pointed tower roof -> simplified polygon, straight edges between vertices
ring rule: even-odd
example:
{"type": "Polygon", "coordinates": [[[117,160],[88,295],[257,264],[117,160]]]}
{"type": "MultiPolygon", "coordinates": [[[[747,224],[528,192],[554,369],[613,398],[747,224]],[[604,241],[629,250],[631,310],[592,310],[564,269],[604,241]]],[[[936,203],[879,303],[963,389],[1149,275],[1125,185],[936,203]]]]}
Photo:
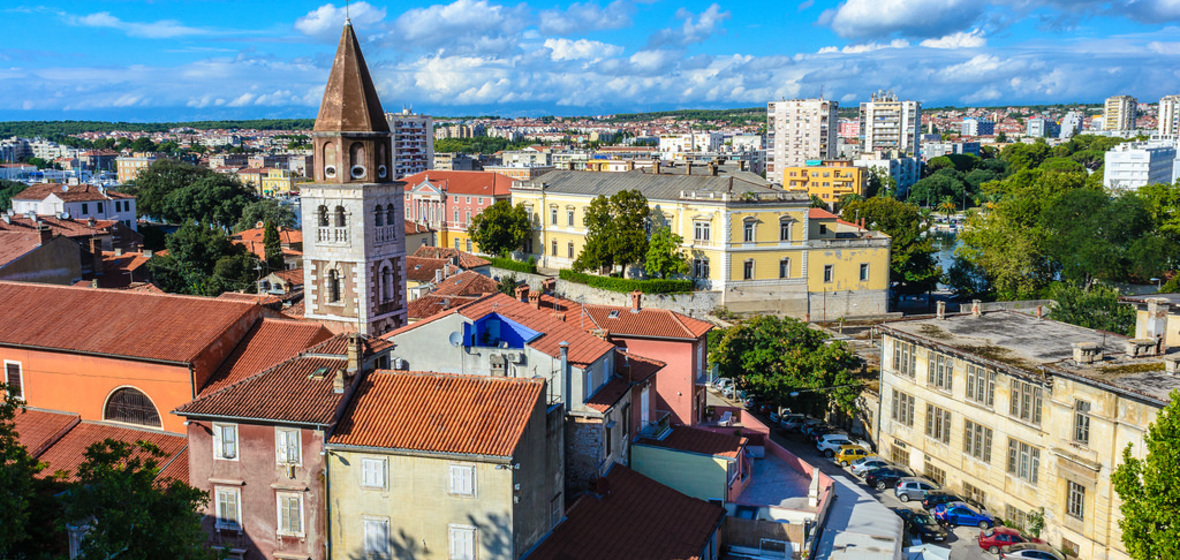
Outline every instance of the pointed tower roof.
{"type": "Polygon", "coordinates": [[[345,23],[314,128],[318,132],[389,132],[389,127],[351,23],[345,23]]]}

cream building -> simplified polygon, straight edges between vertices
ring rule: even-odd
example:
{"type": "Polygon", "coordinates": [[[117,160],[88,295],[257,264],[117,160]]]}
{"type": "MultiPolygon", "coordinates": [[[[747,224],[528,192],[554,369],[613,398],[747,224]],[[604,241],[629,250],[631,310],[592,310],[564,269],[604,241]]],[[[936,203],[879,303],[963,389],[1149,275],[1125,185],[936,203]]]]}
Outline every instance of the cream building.
{"type": "Polygon", "coordinates": [[[130,157],[120,157],[116,158],[116,163],[117,179],[120,184],[125,184],[135,179],[141,171],[145,169],[155,162],[158,158],[155,154],[145,153],[137,153],[130,157]]]}
{"type": "MultiPolygon", "coordinates": [[[[696,175],[662,173],[659,168],[621,173],[601,173],[558,170],[534,180],[515,182],[512,190],[513,204],[523,204],[533,217],[534,234],[525,251],[538,257],[540,267],[569,268],[585,246],[586,228],[583,220],[591,201],[598,196],[610,196],[622,190],[636,189],[647,198],[655,227],[667,226],[684,239],[682,247],[691,264],[690,275],[701,289],[721,292],[723,304],[733,311],[777,312],[799,317],[828,318],[880,315],[887,311],[890,239],[886,235],[860,228],[824,211],[809,210],[808,197],[762,186],[766,181],[747,172],[727,173],[723,170],[696,175]]],[[[700,166],[703,171],[716,167],[700,166]]]]}
{"type": "Polygon", "coordinates": [[[879,327],[882,338],[881,400],[877,441],[882,456],[908,466],[985,507],[999,517],[1018,526],[1027,524],[1029,514],[1044,507],[1045,530],[1041,536],[1054,546],[1088,560],[1128,560],[1119,529],[1119,499],[1109,480],[1128,444],[1138,457],[1145,455],[1144,434],[1160,409],[1168,403],[1170,390],[1180,387],[1180,378],[1172,376],[1177,357],[1160,357],[1154,340],[1126,338],[1015,312],[998,311],[883,323],[879,327]]]}
{"type": "Polygon", "coordinates": [[[920,154],[921,102],[900,99],[891,91],[879,91],[872,96],[870,101],[860,103],[860,132],[862,139],[861,150],[865,152],[886,151],[898,151],[917,158],[920,154]]]}
{"type": "Polygon", "coordinates": [[[1180,95],[1168,95],[1160,99],[1157,117],[1157,131],[1160,136],[1169,137],[1175,137],[1180,135],[1180,95]]]}
{"type": "Polygon", "coordinates": [[[767,144],[769,159],[766,178],[772,182],[785,185],[784,170],[790,167],[799,167],[812,160],[828,160],[836,158],[838,123],[837,118],[838,102],[824,99],[796,99],[768,103],[768,125],[767,144]]]}
{"type": "Polygon", "coordinates": [[[1136,129],[1137,98],[1125,95],[1121,95],[1105,99],[1103,121],[1103,130],[1119,131],[1136,129]]]}

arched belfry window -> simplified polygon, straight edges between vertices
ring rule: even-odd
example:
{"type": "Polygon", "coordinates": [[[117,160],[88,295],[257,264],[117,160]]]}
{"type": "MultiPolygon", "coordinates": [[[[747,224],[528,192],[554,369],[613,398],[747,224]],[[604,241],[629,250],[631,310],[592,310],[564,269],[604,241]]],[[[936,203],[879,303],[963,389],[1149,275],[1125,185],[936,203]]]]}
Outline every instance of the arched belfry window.
{"type": "Polygon", "coordinates": [[[394,279],[393,270],[390,265],[387,264],[383,266],[381,274],[382,282],[382,301],[387,302],[394,300],[394,279]]]}
{"type": "Polygon", "coordinates": [[[327,178],[334,178],[337,174],[336,147],[333,142],[328,142],[324,144],[323,153],[323,164],[324,176],[327,178]]]}
{"type": "Polygon", "coordinates": [[[380,227],[384,225],[384,221],[385,211],[383,205],[378,204],[375,208],[374,213],[375,222],[374,226],[380,227]]]}
{"type": "Polygon", "coordinates": [[[328,208],[325,204],[318,207],[318,223],[320,227],[327,227],[330,225],[328,208]]]}
{"type": "Polygon", "coordinates": [[[339,273],[335,270],[330,270],[328,274],[328,280],[327,291],[328,301],[334,303],[340,301],[341,294],[339,273]]]}
{"type": "Polygon", "coordinates": [[[146,394],[134,388],[124,387],[115,390],[109,397],[104,412],[104,420],[153,427],[161,427],[162,425],[158,411],[146,394]]]}
{"type": "Polygon", "coordinates": [[[350,174],[353,179],[361,179],[365,178],[367,171],[365,164],[365,148],[363,143],[359,142],[354,142],[350,148],[350,174]]]}
{"type": "Polygon", "coordinates": [[[346,227],[346,214],[345,210],[343,206],[337,205],[335,208],[335,227],[346,227]]]}
{"type": "Polygon", "coordinates": [[[395,210],[395,205],[391,203],[387,206],[386,213],[386,225],[392,226],[396,224],[395,217],[396,219],[395,210]]]}

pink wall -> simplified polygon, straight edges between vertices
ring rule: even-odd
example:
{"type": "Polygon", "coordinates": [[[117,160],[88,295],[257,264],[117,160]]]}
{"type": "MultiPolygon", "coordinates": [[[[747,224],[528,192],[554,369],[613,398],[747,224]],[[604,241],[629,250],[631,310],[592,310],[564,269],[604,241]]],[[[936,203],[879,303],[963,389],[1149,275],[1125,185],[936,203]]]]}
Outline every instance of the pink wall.
{"type": "Polygon", "coordinates": [[[699,418],[695,400],[698,389],[695,382],[698,368],[698,357],[697,346],[706,344],[704,336],[695,341],[677,341],[628,338],[611,335],[617,345],[626,348],[635,354],[664,362],[668,365],[658,373],[657,393],[653,403],[654,408],[671,412],[673,424],[696,425],[695,418],[699,418]]]}

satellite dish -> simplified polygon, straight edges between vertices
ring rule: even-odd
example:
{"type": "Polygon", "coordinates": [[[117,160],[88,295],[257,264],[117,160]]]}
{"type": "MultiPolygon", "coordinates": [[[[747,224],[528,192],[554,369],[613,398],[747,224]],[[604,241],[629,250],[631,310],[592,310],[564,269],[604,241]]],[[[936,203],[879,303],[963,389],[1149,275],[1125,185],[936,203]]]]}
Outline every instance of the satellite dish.
{"type": "Polygon", "coordinates": [[[457,332],[452,332],[449,336],[449,341],[452,346],[457,347],[463,342],[463,337],[462,333],[455,331],[457,332]]]}

